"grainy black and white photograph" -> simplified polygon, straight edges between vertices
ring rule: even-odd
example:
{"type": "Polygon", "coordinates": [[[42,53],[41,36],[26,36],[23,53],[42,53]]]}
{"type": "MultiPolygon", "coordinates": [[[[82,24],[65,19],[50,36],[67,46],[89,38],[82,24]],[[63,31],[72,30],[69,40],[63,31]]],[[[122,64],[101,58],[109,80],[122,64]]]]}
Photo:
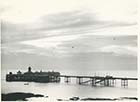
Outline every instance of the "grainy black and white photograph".
{"type": "Polygon", "coordinates": [[[3,0],[0,5],[1,23],[1,101],[37,101],[41,102],[74,101],[100,101],[104,102],[111,101],[120,102],[125,101],[138,101],[137,93],[137,83],[138,79],[137,74],[137,33],[137,0],[3,0]]]}

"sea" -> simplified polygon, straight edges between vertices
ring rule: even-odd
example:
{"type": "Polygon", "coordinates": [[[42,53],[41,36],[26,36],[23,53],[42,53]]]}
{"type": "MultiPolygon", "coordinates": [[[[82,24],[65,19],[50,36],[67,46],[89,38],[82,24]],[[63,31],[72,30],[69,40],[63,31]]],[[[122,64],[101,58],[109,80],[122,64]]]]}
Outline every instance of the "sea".
{"type": "MultiPolygon", "coordinates": [[[[116,81],[116,85],[113,87],[108,87],[98,86],[94,87],[89,84],[81,85],[77,84],[75,78],[72,78],[70,82],[68,83],[65,82],[63,77],[62,79],[61,77],[61,82],[59,83],[41,83],[29,82],[29,85],[25,85],[26,82],[6,82],[5,77],[6,73],[10,72],[6,70],[2,71],[1,90],[2,94],[3,93],[22,92],[38,94],[41,94],[49,97],[41,97],[35,98],[37,97],[29,98],[26,100],[33,101],[38,101],[43,102],[41,101],[46,101],[53,102],[58,100],[56,99],[60,99],[69,100],[69,98],[74,97],[79,97],[80,99],[87,98],[110,98],[127,97],[137,97],[137,81],[128,81],[128,87],[122,87],[121,85],[121,81],[119,80],[116,81]]],[[[77,72],[70,70],[59,70],[59,72],[63,75],[89,75],[94,76],[94,75],[98,76],[102,76],[109,75],[116,77],[132,77],[136,78],[137,76],[137,71],[129,70],[123,70],[107,71],[94,71],[90,70],[86,71],[75,71],[77,72]]],[[[18,70],[13,70],[11,71],[15,72],[18,70]]],[[[131,102],[131,100],[127,101],[130,102],[131,102]]],[[[23,72],[25,72],[24,70],[23,72]]]]}

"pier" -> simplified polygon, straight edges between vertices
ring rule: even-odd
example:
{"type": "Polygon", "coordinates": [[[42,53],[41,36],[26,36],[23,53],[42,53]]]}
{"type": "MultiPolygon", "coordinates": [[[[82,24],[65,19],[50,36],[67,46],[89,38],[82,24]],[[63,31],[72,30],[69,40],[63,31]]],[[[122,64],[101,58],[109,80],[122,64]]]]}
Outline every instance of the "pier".
{"type": "Polygon", "coordinates": [[[137,78],[132,78],[128,77],[130,78],[122,77],[116,77],[105,75],[107,76],[78,76],[64,75],[60,75],[61,78],[64,78],[64,80],[66,83],[70,83],[72,78],[75,78],[76,79],[76,83],[78,83],[80,85],[88,84],[92,86],[98,86],[96,85],[105,86],[115,86],[116,84],[116,80],[120,80],[121,85],[120,83],[120,85],[124,87],[128,86],[128,81],[131,80],[137,80],[137,78]],[[85,79],[87,80],[82,80],[85,79]]]}
{"type": "Polygon", "coordinates": [[[137,78],[125,77],[116,77],[108,75],[104,76],[96,76],[98,75],[90,76],[86,76],[70,75],[61,75],[60,72],[49,71],[47,72],[39,71],[41,72],[35,71],[37,72],[32,72],[31,67],[28,67],[28,71],[23,73],[20,71],[17,72],[17,74],[13,74],[12,72],[9,72],[9,74],[6,74],[6,81],[13,82],[11,81],[15,81],[22,82],[20,81],[29,82],[38,82],[43,83],[56,82],[60,82],[60,79],[63,78],[66,83],[71,83],[72,79],[71,81],[72,78],[76,79],[76,83],[80,85],[85,85],[87,84],[93,86],[115,86],[116,84],[116,80],[120,80],[119,82],[121,86],[125,87],[128,86],[129,82],[127,81],[134,80],[138,80],[137,78]]]}

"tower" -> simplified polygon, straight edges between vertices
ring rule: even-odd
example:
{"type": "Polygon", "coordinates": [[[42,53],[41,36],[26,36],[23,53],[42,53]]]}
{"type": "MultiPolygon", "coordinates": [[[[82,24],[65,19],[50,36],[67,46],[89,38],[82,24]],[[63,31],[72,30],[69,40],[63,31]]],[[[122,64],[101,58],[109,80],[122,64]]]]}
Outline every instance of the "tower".
{"type": "Polygon", "coordinates": [[[31,72],[31,67],[28,67],[28,72],[31,72]]]}

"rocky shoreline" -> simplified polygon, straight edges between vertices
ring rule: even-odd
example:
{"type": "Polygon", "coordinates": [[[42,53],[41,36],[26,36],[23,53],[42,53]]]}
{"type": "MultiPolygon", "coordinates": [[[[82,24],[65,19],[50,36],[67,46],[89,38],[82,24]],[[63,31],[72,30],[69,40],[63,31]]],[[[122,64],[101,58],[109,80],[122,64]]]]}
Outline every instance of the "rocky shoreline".
{"type": "MultiPolygon", "coordinates": [[[[40,94],[27,93],[19,92],[14,92],[16,93],[12,93],[2,94],[2,101],[28,101],[27,98],[36,97],[42,97],[46,98],[49,96],[45,96],[40,94]]],[[[78,97],[74,96],[76,97],[72,97],[68,99],[57,99],[57,101],[109,101],[124,100],[138,100],[138,98],[136,97],[126,97],[112,98],[89,98],[91,97],[87,98],[82,98],[78,97]]]]}
{"type": "Polygon", "coordinates": [[[23,101],[27,101],[26,97],[27,98],[36,97],[44,97],[44,95],[38,94],[28,93],[17,92],[13,93],[1,94],[1,97],[2,101],[20,101],[18,100],[23,101]]]}
{"type": "Polygon", "coordinates": [[[113,99],[109,98],[85,98],[80,100],[86,101],[90,101],[91,99],[91,101],[93,100],[97,100],[101,101],[99,100],[106,101],[110,101],[123,100],[129,99],[130,100],[139,100],[135,97],[122,97],[118,98],[111,98],[113,99]]]}
{"type": "Polygon", "coordinates": [[[81,99],[78,97],[74,97],[70,98],[68,100],[64,99],[57,99],[57,101],[110,101],[123,100],[138,100],[138,98],[136,97],[126,97],[112,98],[81,98],[81,99]]]}

